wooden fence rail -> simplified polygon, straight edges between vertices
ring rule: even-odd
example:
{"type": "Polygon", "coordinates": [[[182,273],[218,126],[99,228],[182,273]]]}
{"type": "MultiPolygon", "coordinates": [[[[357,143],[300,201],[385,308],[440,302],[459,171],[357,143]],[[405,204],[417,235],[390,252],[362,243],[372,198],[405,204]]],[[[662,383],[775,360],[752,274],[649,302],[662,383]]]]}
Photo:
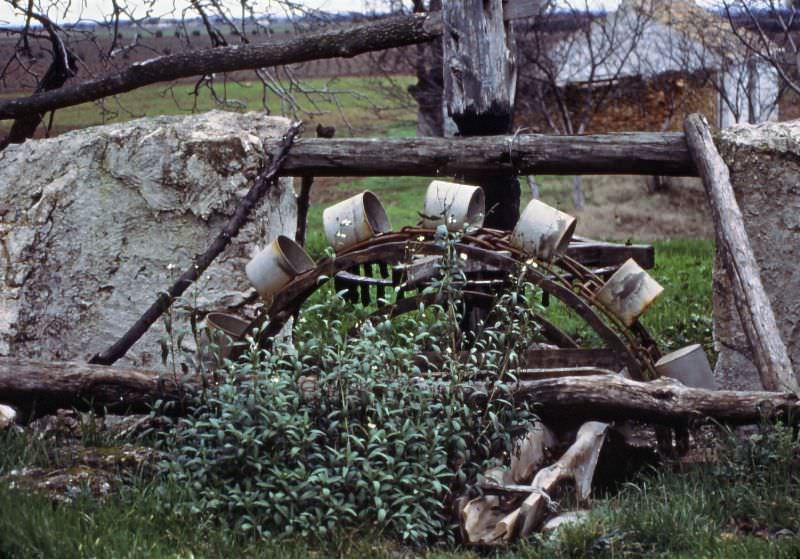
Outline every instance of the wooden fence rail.
{"type": "Polygon", "coordinates": [[[456,138],[434,138],[430,137],[399,139],[374,138],[332,139],[313,138],[298,140],[286,160],[282,174],[290,176],[479,176],[505,173],[521,175],[536,174],[622,174],[676,176],[698,176],[683,133],[617,133],[579,136],[559,136],[534,134],[456,138]]]}

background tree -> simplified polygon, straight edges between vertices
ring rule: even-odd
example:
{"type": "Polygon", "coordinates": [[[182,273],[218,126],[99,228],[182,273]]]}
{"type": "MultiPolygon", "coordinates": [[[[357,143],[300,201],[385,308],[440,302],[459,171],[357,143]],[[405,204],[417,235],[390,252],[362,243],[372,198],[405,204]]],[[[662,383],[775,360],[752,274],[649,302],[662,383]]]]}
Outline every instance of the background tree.
{"type": "MultiPolygon", "coordinates": [[[[793,98],[800,94],[800,47],[798,43],[798,31],[800,31],[800,3],[793,1],[781,2],[777,0],[721,0],[716,6],[725,16],[739,44],[738,48],[746,53],[750,67],[755,69],[766,66],[772,68],[778,76],[775,96],[778,100],[788,97],[793,98]]],[[[750,88],[757,93],[758,83],[750,88]]]]}
{"type": "MultiPolygon", "coordinates": [[[[652,2],[646,0],[636,4],[623,2],[617,12],[610,14],[596,11],[588,0],[567,3],[565,8],[551,1],[542,5],[540,13],[520,32],[518,41],[522,72],[520,79],[525,93],[519,96],[520,109],[539,115],[550,133],[569,135],[586,133],[594,119],[609,103],[613,103],[623,76],[640,74],[639,60],[635,55],[652,16],[652,2]]],[[[585,199],[580,176],[573,178],[572,198],[575,209],[583,210],[585,199]]]]}
{"type": "MultiPolygon", "coordinates": [[[[330,14],[309,11],[289,0],[272,0],[258,9],[270,8],[269,15],[258,14],[255,2],[246,1],[232,5],[219,0],[192,0],[189,7],[178,12],[157,13],[154,0],[124,2],[113,0],[101,18],[58,25],[54,19],[63,15],[64,5],[56,2],[1,0],[23,17],[21,25],[3,27],[6,37],[0,37],[0,90],[18,95],[47,90],[42,85],[50,67],[66,67],[50,43],[56,38],[75,65],[75,70],[61,82],[69,89],[80,83],[88,85],[80,94],[71,96],[64,88],[59,93],[60,102],[54,105],[33,107],[22,98],[13,98],[0,103],[0,119],[12,117],[42,118],[47,110],[90,100],[96,101],[100,114],[108,118],[132,113],[114,94],[158,82],[168,82],[175,78],[195,80],[187,109],[194,110],[201,95],[208,94],[218,106],[236,109],[245,109],[243,101],[231,97],[226,86],[233,81],[256,81],[262,88],[261,108],[268,111],[278,100],[280,113],[298,117],[319,116],[321,101],[341,108],[340,98],[345,95],[357,96],[364,105],[376,111],[386,107],[370,106],[370,97],[363,92],[344,90],[332,81],[311,83],[302,79],[304,68],[288,62],[356,55],[362,52],[427,41],[439,33],[419,21],[400,19],[377,30],[378,43],[372,48],[364,34],[347,33],[349,25],[376,22],[379,28],[384,20],[352,14],[330,14]],[[301,34],[318,32],[323,29],[342,30],[341,35],[326,42],[314,34],[305,45],[301,34]],[[208,55],[208,49],[220,49],[219,55],[208,55]],[[256,56],[259,43],[265,47],[256,56]],[[86,93],[94,87],[94,95],[86,93]]],[[[16,133],[6,141],[21,141],[31,133],[16,133]]],[[[180,97],[168,88],[164,92],[181,102],[180,97]]],[[[40,96],[37,102],[54,98],[40,96]]]]}

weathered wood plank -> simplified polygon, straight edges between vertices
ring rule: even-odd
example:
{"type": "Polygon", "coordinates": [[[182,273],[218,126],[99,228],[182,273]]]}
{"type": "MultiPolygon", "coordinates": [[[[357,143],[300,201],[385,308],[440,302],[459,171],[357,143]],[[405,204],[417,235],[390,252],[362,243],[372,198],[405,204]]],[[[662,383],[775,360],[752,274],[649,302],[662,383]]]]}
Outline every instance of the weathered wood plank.
{"type": "Polygon", "coordinates": [[[624,263],[627,259],[632,258],[644,269],[652,269],[655,264],[655,254],[654,247],[650,245],[627,245],[597,241],[587,240],[573,240],[567,249],[566,254],[588,267],[614,266],[624,263]]]}
{"type": "Polygon", "coordinates": [[[759,267],[751,246],[730,180],[729,170],[715,147],[708,124],[702,115],[692,114],[685,120],[684,127],[689,148],[703,181],[710,205],[715,229],[718,250],[731,283],[734,300],[746,335],[752,349],[755,363],[760,375],[763,387],[768,390],[781,390],[800,391],[799,386],[768,297],[761,280],[759,267]]]}
{"type": "Polygon", "coordinates": [[[617,174],[683,176],[697,176],[697,171],[687,147],[684,135],[679,133],[618,133],[579,136],[541,135],[537,134],[452,138],[417,138],[395,139],[369,138],[345,139],[301,139],[296,142],[283,167],[283,174],[290,176],[446,176],[467,175],[475,177],[495,175],[499,172],[517,175],[540,174],[572,175],[577,174],[617,174]]]}

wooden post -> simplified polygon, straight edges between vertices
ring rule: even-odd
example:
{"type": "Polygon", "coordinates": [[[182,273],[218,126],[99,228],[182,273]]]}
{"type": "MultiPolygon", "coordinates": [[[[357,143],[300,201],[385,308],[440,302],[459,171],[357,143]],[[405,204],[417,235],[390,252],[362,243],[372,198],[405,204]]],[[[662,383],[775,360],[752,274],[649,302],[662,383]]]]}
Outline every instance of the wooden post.
{"type": "Polygon", "coordinates": [[[706,190],[712,212],[716,234],[717,246],[732,286],[732,292],[744,331],[752,349],[755,363],[760,375],[763,387],[767,390],[788,390],[796,393],[800,390],[784,343],[781,337],[771,305],[761,281],[759,268],[750,244],[730,180],[729,170],[715,147],[707,121],[702,115],[694,114],[685,119],[684,128],[689,148],[706,190]]]}
{"type": "MultiPolygon", "coordinates": [[[[502,134],[511,132],[517,78],[512,25],[504,21],[502,0],[444,0],[442,8],[443,33],[444,101],[448,113],[455,122],[460,136],[480,136],[502,134]]],[[[520,185],[515,175],[502,175],[479,178],[463,176],[465,182],[482,186],[486,193],[487,226],[512,230],[519,216],[520,185]]]]}

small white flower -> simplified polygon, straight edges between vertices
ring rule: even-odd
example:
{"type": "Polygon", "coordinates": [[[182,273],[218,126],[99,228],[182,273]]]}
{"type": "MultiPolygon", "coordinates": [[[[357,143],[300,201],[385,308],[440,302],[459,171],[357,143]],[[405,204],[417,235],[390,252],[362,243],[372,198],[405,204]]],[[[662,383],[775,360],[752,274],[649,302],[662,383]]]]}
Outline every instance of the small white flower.
{"type": "Polygon", "coordinates": [[[466,261],[468,260],[468,255],[465,253],[460,253],[459,256],[461,260],[466,261]]]}
{"type": "Polygon", "coordinates": [[[372,422],[368,422],[367,425],[370,430],[371,428],[371,430],[376,428],[376,424],[375,424],[372,422]]]}

